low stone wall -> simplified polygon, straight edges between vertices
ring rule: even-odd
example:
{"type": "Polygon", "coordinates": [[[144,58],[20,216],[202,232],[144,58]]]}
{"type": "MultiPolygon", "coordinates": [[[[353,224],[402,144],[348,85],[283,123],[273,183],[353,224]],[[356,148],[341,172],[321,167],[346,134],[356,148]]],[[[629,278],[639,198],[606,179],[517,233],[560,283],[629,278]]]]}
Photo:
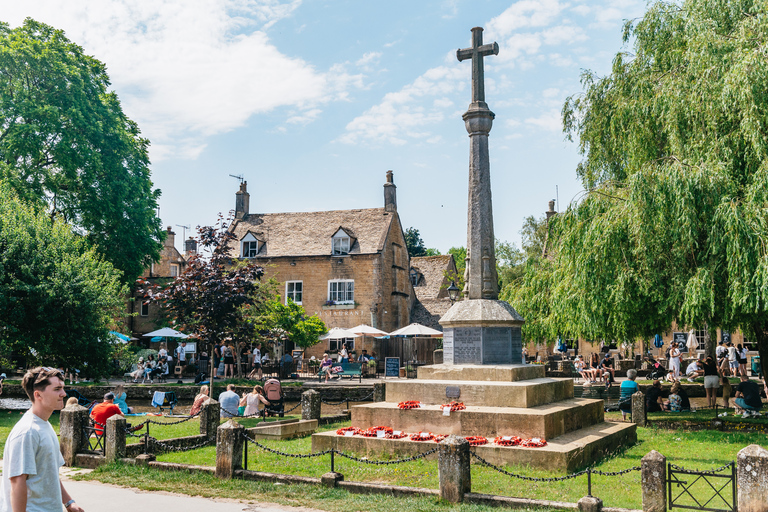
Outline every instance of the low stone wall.
{"type": "MultiPolygon", "coordinates": [[[[165,445],[177,448],[185,448],[198,445],[207,439],[207,435],[202,435],[189,436],[177,438],[159,440],[165,445]]],[[[135,444],[130,444],[126,446],[126,453],[128,457],[135,457],[144,452],[144,443],[142,439],[140,442],[135,444]]],[[[150,453],[162,453],[169,450],[155,443],[150,442],[150,453]]],[[[158,429],[163,427],[153,426],[158,429]]],[[[153,434],[150,431],[150,436],[153,434]]]]}

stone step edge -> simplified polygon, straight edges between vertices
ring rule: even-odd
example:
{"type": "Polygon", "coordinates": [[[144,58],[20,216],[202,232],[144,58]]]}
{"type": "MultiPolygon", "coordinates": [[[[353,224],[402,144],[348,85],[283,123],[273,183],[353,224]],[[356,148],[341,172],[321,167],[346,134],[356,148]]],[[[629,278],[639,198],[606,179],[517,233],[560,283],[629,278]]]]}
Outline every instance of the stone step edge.
{"type": "MultiPolygon", "coordinates": [[[[575,397],[531,407],[504,407],[482,406],[466,406],[466,409],[459,411],[452,411],[451,414],[466,412],[474,412],[478,413],[495,412],[499,414],[531,414],[532,411],[538,415],[554,414],[561,411],[588,406],[598,402],[602,402],[602,399],[586,398],[575,397]],[[568,406],[555,410],[542,410],[549,409],[558,404],[563,404],[568,406]]],[[[374,402],[353,406],[356,407],[371,409],[379,408],[386,409],[394,409],[398,408],[398,404],[394,402],[374,402]]],[[[419,411],[442,412],[442,404],[423,404],[420,408],[408,409],[411,411],[419,411]]]]}

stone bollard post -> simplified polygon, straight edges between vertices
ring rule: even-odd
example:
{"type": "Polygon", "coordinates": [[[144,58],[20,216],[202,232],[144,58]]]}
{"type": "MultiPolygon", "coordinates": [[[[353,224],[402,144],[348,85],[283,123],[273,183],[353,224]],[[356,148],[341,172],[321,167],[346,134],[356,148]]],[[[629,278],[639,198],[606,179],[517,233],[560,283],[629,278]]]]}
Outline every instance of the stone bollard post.
{"type": "Polygon", "coordinates": [[[373,386],[373,402],[382,402],[386,401],[386,383],[382,382],[376,382],[373,386]]]}
{"type": "Polygon", "coordinates": [[[739,451],[737,457],[737,503],[739,512],[768,512],[768,450],[754,443],[739,451]]]}
{"type": "Polygon", "coordinates": [[[302,420],[312,420],[314,419],[319,421],[321,416],[321,394],[315,390],[311,389],[302,393],[301,398],[302,420]]]}
{"type": "Polygon", "coordinates": [[[444,360],[444,358],[443,349],[437,349],[433,351],[433,364],[437,365],[439,364],[443,364],[444,360]]]}
{"type": "Polygon", "coordinates": [[[640,390],[632,395],[631,400],[631,421],[640,426],[645,426],[647,421],[647,413],[645,396],[640,390]]]}
{"type": "Polygon", "coordinates": [[[220,405],[215,399],[210,398],[204,402],[201,408],[200,419],[200,434],[207,436],[209,440],[215,439],[216,434],[220,423],[220,405]]]}
{"type": "Polygon", "coordinates": [[[234,475],[235,471],[242,468],[243,435],[244,431],[244,427],[231,419],[218,428],[216,448],[216,466],[215,473],[218,478],[227,479],[231,479],[234,475]]]}
{"type": "Polygon", "coordinates": [[[89,422],[88,410],[84,407],[79,405],[75,405],[63,409],[60,414],[60,450],[67,466],[74,466],[76,461],[76,455],[85,450],[88,441],[84,432],[84,428],[89,422]]]}
{"type": "Polygon", "coordinates": [[[465,493],[471,492],[470,453],[470,446],[468,441],[462,437],[451,435],[439,444],[438,458],[439,486],[441,498],[453,503],[459,503],[463,501],[465,493]]]}
{"type": "Polygon", "coordinates": [[[127,423],[124,416],[117,414],[107,419],[106,423],[105,450],[105,459],[110,462],[124,458],[126,455],[126,431],[127,423]]]}
{"type": "Polygon", "coordinates": [[[667,503],[666,494],[666,458],[656,450],[653,450],[641,459],[642,510],[645,512],[666,512],[667,503]]]}
{"type": "Polygon", "coordinates": [[[577,504],[577,507],[580,512],[601,512],[603,507],[603,503],[601,499],[596,497],[590,496],[585,496],[580,499],[577,504]]]}

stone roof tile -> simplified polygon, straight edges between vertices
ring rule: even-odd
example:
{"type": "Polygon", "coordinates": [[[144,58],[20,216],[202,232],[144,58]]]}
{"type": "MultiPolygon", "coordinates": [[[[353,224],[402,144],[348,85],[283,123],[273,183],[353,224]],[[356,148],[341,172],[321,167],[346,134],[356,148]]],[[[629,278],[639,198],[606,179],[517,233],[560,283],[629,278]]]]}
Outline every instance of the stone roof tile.
{"type": "Polygon", "coordinates": [[[355,237],[349,253],[356,254],[372,254],[382,251],[394,214],[381,208],[333,211],[251,214],[234,222],[232,229],[238,240],[242,239],[249,231],[266,244],[259,252],[258,257],[304,256],[331,255],[331,239],[340,227],[355,237]]]}

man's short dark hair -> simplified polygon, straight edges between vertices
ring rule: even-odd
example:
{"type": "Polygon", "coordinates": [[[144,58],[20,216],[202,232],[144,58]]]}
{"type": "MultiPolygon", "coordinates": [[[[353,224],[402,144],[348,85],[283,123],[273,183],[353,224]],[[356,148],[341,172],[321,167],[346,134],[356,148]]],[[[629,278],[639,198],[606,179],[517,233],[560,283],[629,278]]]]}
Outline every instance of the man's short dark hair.
{"type": "Polygon", "coordinates": [[[34,402],[34,391],[43,391],[47,386],[51,384],[51,379],[57,377],[63,382],[65,378],[59,369],[48,367],[37,367],[27,371],[22,380],[22,387],[31,401],[34,402]]]}
{"type": "Polygon", "coordinates": [[[113,400],[114,400],[115,396],[112,392],[109,392],[104,395],[104,401],[113,400]]]}

